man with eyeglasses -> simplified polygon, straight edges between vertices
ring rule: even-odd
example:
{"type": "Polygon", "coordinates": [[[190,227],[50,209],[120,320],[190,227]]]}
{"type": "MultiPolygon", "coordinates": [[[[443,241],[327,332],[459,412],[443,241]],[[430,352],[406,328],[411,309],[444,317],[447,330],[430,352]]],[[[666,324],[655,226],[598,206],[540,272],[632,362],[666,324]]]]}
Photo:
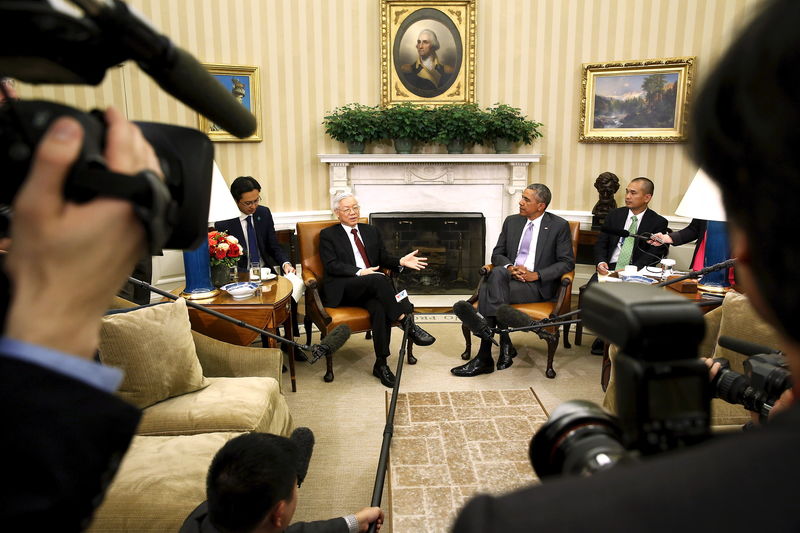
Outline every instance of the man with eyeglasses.
{"type": "Polygon", "coordinates": [[[320,254],[324,269],[322,288],[323,305],[330,307],[353,306],[366,308],[370,315],[376,361],[373,368],[373,374],[386,387],[394,388],[395,378],[387,363],[392,322],[399,321],[402,327],[411,325],[410,338],[418,346],[428,346],[434,343],[436,339],[413,322],[413,307],[404,291],[396,294],[391,280],[380,272],[379,268],[387,268],[397,271],[404,267],[420,270],[427,266],[427,258],[417,256],[417,249],[401,258],[389,256],[378,230],[374,226],[359,223],[360,209],[356,198],[350,193],[341,193],[334,198],[333,210],[340,223],[326,228],[320,232],[320,254]]]}

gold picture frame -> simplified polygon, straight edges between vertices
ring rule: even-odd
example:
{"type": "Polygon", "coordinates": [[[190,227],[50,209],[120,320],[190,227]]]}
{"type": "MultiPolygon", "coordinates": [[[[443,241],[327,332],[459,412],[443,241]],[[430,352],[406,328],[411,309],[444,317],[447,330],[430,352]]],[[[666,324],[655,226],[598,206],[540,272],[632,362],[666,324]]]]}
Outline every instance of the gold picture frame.
{"type": "Polygon", "coordinates": [[[256,117],[257,127],[253,135],[246,138],[239,138],[223,130],[203,116],[199,114],[199,129],[213,141],[222,142],[258,142],[262,141],[261,126],[259,68],[254,66],[215,64],[203,64],[210,74],[227,88],[256,117]]]}
{"type": "Polygon", "coordinates": [[[475,20],[476,0],[444,0],[432,1],[410,0],[381,0],[381,53],[382,105],[390,105],[405,102],[436,105],[454,103],[470,103],[474,101],[475,83],[475,20]],[[422,35],[423,44],[418,48],[418,41],[422,35]],[[423,50],[427,51],[427,56],[423,57],[423,50]]]}
{"type": "Polygon", "coordinates": [[[660,59],[584,64],[581,92],[579,141],[590,143],[660,143],[685,142],[687,138],[687,112],[693,83],[694,65],[696,58],[692,56],[660,59]]]}

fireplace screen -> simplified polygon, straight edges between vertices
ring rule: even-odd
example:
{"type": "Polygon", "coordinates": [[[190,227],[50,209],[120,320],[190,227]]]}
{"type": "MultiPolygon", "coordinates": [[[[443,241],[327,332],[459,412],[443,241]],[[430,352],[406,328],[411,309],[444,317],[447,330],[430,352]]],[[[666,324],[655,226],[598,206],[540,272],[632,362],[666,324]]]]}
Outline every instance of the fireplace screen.
{"type": "Polygon", "coordinates": [[[471,294],[479,282],[479,270],[484,265],[485,249],[485,220],[482,213],[406,212],[372,213],[369,222],[377,227],[381,233],[389,253],[401,257],[417,248],[420,256],[428,258],[428,267],[421,271],[405,269],[399,279],[398,287],[407,289],[410,294],[471,294]]]}

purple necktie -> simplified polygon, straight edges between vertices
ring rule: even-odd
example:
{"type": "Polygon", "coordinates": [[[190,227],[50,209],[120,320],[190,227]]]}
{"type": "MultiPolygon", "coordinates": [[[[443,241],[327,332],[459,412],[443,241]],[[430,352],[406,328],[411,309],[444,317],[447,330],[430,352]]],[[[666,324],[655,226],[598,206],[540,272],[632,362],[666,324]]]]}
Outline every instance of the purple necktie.
{"type": "Polygon", "coordinates": [[[519,249],[519,252],[516,258],[515,265],[520,266],[524,265],[526,261],[529,254],[529,250],[532,238],[532,234],[533,222],[529,221],[527,224],[523,234],[519,249]]]}

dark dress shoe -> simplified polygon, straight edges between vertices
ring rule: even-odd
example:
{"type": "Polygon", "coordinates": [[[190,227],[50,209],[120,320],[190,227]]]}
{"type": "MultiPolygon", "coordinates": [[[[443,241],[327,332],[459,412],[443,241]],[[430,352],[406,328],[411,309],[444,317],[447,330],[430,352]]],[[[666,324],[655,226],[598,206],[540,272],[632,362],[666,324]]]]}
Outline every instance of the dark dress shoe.
{"type": "Polygon", "coordinates": [[[501,351],[496,366],[497,370],[503,370],[512,366],[513,362],[512,356],[509,355],[508,350],[503,350],[503,346],[501,346],[501,351]]]}
{"type": "Polygon", "coordinates": [[[471,377],[483,374],[493,373],[494,369],[494,363],[491,357],[483,358],[477,356],[467,363],[451,369],[451,373],[460,377],[471,377]]]}
{"type": "Polygon", "coordinates": [[[600,356],[604,355],[604,348],[605,344],[603,340],[599,338],[592,342],[590,354],[600,356]]]}
{"type": "Polygon", "coordinates": [[[395,384],[395,377],[388,365],[382,365],[373,367],[373,376],[378,377],[383,385],[389,388],[393,388],[395,384]]]}
{"type": "Polygon", "coordinates": [[[413,316],[409,314],[400,321],[401,326],[405,329],[408,322],[411,321],[411,326],[409,336],[413,343],[419,346],[428,346],[433,344],[436,339],[434,337],[414,323],[413,316]]]}

